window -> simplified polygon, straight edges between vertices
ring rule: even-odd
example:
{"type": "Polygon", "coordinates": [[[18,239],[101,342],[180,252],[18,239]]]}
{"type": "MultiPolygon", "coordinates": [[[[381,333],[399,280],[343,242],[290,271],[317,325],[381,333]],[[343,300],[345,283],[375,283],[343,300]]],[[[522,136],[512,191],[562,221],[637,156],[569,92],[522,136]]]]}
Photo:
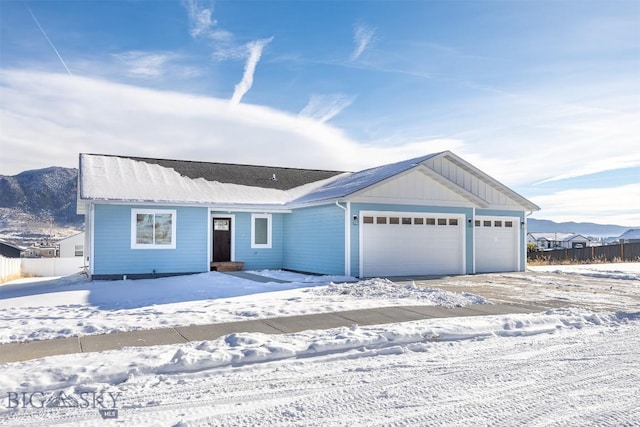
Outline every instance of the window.
{"type": "Polygon", "coordinates": [[[458,219],[449,219],[449,225],[452,225],[457,226],[458,224],[458,219]]]}
{"type": "Polygon", "coordinates": [[[84,245],[82,244],[76,244],[74,247],[74,256],[83,256],[83,251],[84,245]]]}
{"type": "Polygon", "coordinates": [[[405,225],[409,225],[412,224],[412,218],[409,218],[403,217],[401,221],[401,223],[405,225]]]}
{"type": "Polygon", "coordinates": [[[390,217],[389,219],[389,223],[392,224],[399,224],[399,217],[390,217]]]}
{"type": "Polygon", "coordinates": [[[176,210],[132,209],[131,232],[131,249],[176,249],[176,210]]]}
{"type": "Polygon", "coordinates": [[[481,223],[481,221],[479,220],[475,220],[475,225],[476,227],[480,227],[481,223]]]}
{"type": "Polygon", "coordinates": [[[426,221],[426,225],[435,225],[435,219],[433,218],[427,218],[426,221]]]}
{"type": "Polygon", "coordinates": [[[227,219],[214,219],[214,231],[229,231],[230,229],[230,221],[227,219]]]}
{"type": "Polygon", "coordinates": [[[494,222],[494,226],[497,227],[502,227],[502,221],[497,220],[495,221],[494,222]]]}
{"type": "Polygon", "coordinates": [[[414,224],[416,225],[420,225],[424,224],[424,219],[422,218],[414,218],[414,224]]]}
{"type": "Polygon", "coordinates": [[[271,214],[252,214],[251,221],[251,248],[272,248],[272,221],[271,214]]]}
{"type": "Polygon", "coordinates": [[[387,222],[387,218],[385,217],[376,217],[376,223],[379,224],[386,224],[387,222]]]}
{"type": "Polygon", "coordinates": [[[483,226],[486,227],[491,227],[491,221],[487,220],[486,220],[484,221],[483,222],[483,226]]]}
{"type": "Polygon", "coordinates": [[[447,220],[442,218],[438,218],[437,223],[439,225],[447,225],[447,220]]]}
{"type": "Polygon", "coordinates": [[[366,224],[373,224],[374,222],[373,217],[371,216],[364,216],[363,218],[363,222],[366,224]]]}
{"type": "Polygon", "coordinates": [[[513,227],[513,222],[511,221],[505,221],[505,227],[506,227],[510,228],[513,227]]]}

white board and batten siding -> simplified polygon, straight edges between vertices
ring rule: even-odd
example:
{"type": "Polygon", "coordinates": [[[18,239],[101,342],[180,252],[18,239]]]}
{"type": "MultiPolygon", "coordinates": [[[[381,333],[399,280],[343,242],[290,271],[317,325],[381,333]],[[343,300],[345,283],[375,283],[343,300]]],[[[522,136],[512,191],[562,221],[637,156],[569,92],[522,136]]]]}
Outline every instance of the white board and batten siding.
{"type": "Polygon", "coordinates": [[[492,216],[476,216],[474,223],[475,273],[518,271],[520,268],[520,219],[516,217],[492,216]]]}
{"type": "Polygon", "coordinates": [[[391,276],[457,274],[465,274],[465,216],[460,214],[372,211],[361,211],[360,216],[360,277],[391,276]]]}
{"type": "Polygon", "coordinates": [[[504,209],[519,210],[521,207],[519,203],[504,193],[496,189],[494,185],[484,181],[461,166],[449,160],[445,157],[435,157],[437,158],[427,160],[424,164],[431,169],[440,174],[464,189],[482,199],[488,203],[487,209],[504,209]]]}
{"type": "Polygon", "coordinates": [[[390,204],[444,206],[453,207],[471,207],[475,206],[471,202],[455,192],[434,180],[434,179],[419,171],[414,170],[407,173],[367,189],[350,199],[351,202],[360,203],[377,203],[390,204]]]}

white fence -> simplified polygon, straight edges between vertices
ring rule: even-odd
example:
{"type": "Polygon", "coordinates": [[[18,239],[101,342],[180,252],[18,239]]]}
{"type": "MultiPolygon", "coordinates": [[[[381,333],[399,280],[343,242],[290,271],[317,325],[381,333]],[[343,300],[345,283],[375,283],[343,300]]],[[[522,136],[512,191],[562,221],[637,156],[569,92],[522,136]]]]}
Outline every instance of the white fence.
{"type": "Polygon", "coordinates": [[[0,255],[0,282],[2,282],[6,279],[19,276],[21,272],[21,259],[17,258],[7,258],[0,255]]]}
{"type": "Polygon", "coordinates": [[[69,257],[67,258],[22,258],[21,269],[23,275],[31,275],[41,277],[45,277],[66,276],[82,272],[84,266],[83,257],[69,257]]]}

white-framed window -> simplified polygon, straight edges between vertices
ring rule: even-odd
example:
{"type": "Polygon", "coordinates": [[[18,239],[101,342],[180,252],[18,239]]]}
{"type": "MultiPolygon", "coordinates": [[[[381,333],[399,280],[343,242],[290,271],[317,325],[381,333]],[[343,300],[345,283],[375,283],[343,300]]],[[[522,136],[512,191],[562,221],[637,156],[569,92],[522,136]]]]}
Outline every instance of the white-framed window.
{"type": "Polygon", "coordinates": [[[76,244],[74,247],[74,256],[83,256],[84,249],[84,245],[82,244],[76,244]]]}
{"type": "Polygon", "coordinates": [[[271,214],[251,214],[251,248],[272,248],[272,218],[271,214]]]}
{"type": "Polygon", "coordinates": [[[132,209],[131,218],[131,249],[176,249],[176,223],[177,215],[175,210],[153,209],[132,209]]]}

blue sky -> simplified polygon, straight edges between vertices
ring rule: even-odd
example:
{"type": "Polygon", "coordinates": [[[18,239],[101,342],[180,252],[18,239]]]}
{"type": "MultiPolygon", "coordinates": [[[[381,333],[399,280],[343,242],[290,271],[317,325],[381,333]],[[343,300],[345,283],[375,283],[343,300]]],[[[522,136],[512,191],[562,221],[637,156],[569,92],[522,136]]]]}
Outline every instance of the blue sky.
{"type": "Polygon", "coordinates": [[[353,170],[449,149],[543,207],[534,217],[640,226],[640,3],[636,1],[205,1],[0,1],[0,175],[53,165],[75,167],[79,151],[227,162],[353,170]]]}

